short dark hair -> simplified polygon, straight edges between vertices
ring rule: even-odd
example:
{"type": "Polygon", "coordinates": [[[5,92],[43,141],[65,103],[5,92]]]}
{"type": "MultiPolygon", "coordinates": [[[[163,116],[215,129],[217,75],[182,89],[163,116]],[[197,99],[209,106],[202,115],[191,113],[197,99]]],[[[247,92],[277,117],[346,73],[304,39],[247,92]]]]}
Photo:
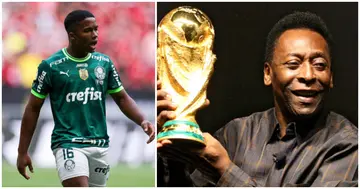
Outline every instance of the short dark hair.
{"type": "Polygon", "coordinates": [[[284,17],[275,24],[269,33],[267,37],[265,56],[265,62],[271,62],[273,58],[274,49],[277,42],[280,36],[286,31],[292,29],[300,29],[302,28],[311,30],[320,34],[326,41],[329,49],[330,56],[331,58],[331,51],[333,43],[332,37],[324,21],[317,15],[313,13],[307,12],[294,12],[284,17]]]}
{"type": "Polygon", "coordinates": [[[70,12],[66,17],[64,21],[64,25],[67,32],[70,33],[68,32],[72,31],[74,25],[82,21],[87,18],[92,17],[96,18],[95,17],[92,13],[86,10],[75,10],[71,12],[70,12]]]}

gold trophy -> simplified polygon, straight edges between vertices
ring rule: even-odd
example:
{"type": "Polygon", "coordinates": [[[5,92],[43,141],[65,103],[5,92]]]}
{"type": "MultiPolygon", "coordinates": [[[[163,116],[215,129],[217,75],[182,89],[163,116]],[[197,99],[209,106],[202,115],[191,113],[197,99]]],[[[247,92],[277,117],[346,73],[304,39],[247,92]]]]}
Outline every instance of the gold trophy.
{"type": "Polygon", "coordinates": [[[170,139],[175,145],[180,146],[194,148],[201,148],[205,146],[201,131],[195,119],[195,115],[197,111],[206,101],[206,89],[211,75],[212,75],[216,58],[212,51],[214,38],[215,37],[214,28],[209,18],[201,10],[188,6],[183,6],[170,11],[161,21],[158,27],[157,69],[158,77],[162,84],[162,89],[169,93],[172,97],[172,101],[178,105],[175,112],[176,118],[165,123],[158,134],[157,139],[159,141],[166,139],[170,139]]]}

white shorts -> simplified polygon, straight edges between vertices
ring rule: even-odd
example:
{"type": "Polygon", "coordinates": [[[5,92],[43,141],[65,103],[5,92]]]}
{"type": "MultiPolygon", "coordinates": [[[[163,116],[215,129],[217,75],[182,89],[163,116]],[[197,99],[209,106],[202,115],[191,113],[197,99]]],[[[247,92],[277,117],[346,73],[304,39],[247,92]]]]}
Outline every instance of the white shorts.
{"type": "Polygon", "coordinates": [[[59,177],[62,182],[68,179],[80,176],[84,176],[88,177],[89,186],[100,187],[105,187],[109,175],[110,167],[107,161],[107,156],[108,148],[90,147],[84,148],[58,148],[53,151],[56,160],[56,164],[59,177]]]}

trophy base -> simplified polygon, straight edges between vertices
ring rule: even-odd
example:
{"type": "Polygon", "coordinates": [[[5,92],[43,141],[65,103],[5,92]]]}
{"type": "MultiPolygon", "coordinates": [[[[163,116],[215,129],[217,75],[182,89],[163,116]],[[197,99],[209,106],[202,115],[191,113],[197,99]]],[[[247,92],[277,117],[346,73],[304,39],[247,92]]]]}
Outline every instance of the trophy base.
{"type": "MultiPolygon", "coordinates": [[[[178,138],[164,138],[161,140],[169,139],[172,143],[171,145],[176,148],[183,149],[190,149],[195,150],[204,148],[206,146],[205,143],[195,140],[186,139],[178,138]]],[[[158,141],[162,141],[160,140],[158,139],[158,141]]]]}
{"type": "Polygon", "coordinates": [[[171,121],[166,122],[162,128],[162,130],[158,133],[157,140],[159,142],[166,139],[172,141],[172,146],[177,147],[181,149],[183,148],[186,149],[200,149],[206,147],[205,142],[201,131],[199,127],[196,123],[188,121],[175,120],[171,120],[171,121]]]}

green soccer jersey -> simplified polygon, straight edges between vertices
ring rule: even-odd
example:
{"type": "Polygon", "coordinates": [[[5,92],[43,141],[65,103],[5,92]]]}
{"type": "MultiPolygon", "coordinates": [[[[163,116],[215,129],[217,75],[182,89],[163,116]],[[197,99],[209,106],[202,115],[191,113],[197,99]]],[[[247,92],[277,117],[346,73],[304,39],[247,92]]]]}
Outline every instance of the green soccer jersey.
{"type": "Polygon", "coordinates": [[[52,112],[55,124],[51,139],[51,148],[54,149],[60,147],[88,147],[92,146],[97,147],[108,147],[109,141],[106,124],[106,115],[105,104],[106,94],[120,92],[123,88],[120,78],[117,71],[109,57],[98,52],[90,53],[84,58],[75,58],[68,54],[65,47],[51,56],[47,59],[42,61],[38,68],[37,76],[33,83],[31,93],[37,97],[44,99],[49,93],[52,112]]]}

